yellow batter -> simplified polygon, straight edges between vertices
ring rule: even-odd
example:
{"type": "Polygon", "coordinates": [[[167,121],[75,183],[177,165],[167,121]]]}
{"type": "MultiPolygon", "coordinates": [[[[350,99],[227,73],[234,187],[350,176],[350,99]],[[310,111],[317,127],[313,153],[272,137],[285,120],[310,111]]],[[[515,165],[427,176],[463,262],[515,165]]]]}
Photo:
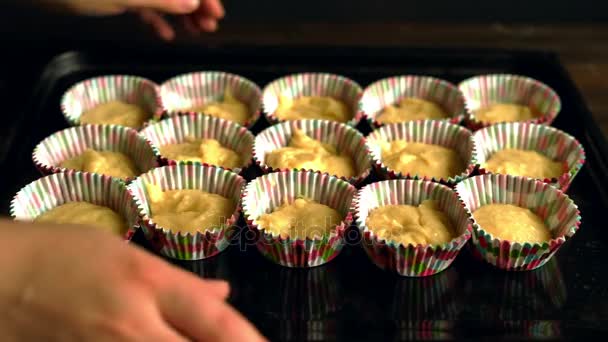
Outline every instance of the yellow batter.
{"type": "Polygon", "coordinates": [[[483,108],[478,109],[475,113],[475,117],[480,121],[487,123],[512,122],[521,121],[525,121],[533,119],[538,116],[530,107],[516,104],[502,103],[496,103],[483,108]]]}
{"type": "Polygon", "coordinates": [[[343,102],[328,96],[303,96],[293,99],[283,96],[279,97],[279,105],[275,113],[276,117],[282,120],[315,119],[322,119],[340,122],[346,122],[352,119],[352,113],[348,106],[343,102]]]}
{"type": "Polygon", "coordinates": [[[146,120],[150,118],[151,114],[138,105],[128,103],[120,101],[111,101],[106,103],[100,104],[93,108],[83,113],[80,119],[81,124],[111,124],[129,127],[137,129],[141,128],[146,120]]]}
{"type": "Polygon", "coordinates": [[[543,222],[541,218],[528,209],[508,204],[489,204],[481,207],[473,212],[473,216],[479,226],[496,238],[509,241],[522,243],[526,242],[535,243],[539,243],[550,240],[552,237],[550,231],[543,222]]]}
{"type": "Polygon", "coordinates": [[[404,140],[395,140],[381,145],[381,158],[383,163],[390,168],[402,173],[407,174],[447,179],[448,178],[459,174],[464,171],[466,167],[465,163],[457,152],[452,149],[437,145],[420,143],[408,142],[404,140]]]}
{"type": "Polygon", "coordinates": [[[367,227],[379,237],[388,240],[406,245],[433,245],[447,243],[453,239],[455,230],[446,214],[439,209],[438,202],[433,200],[425,200],[419,206],[405,205],[392,205],[382,206],[374,209],[370,212],[366,221],[367,227]]]}
{"type": "Polygon", "coordinates": [[[69,202],[52,209],[42,214],[33,221],[39,223],[70,224],[75,224],[88,225],[96,228],[105,231],[120,235],[125,234],[128,228],[127,224],[123,218],[117,213],[109,208],[85,202],[69,202]]]}
{"type": "Polygon", "coordinates": [[[271,213],[262,215],[257,221],[258,225],[263,228],[268,232],[281,235],[284,238],[289,237],[293,239],[301,239],[319,237],[329,234],[342,220],[340,213],[332,208],[309,199],[300,198],[295,200],[292,204],[285,203],[271,213]]]}
{"type": "Polygon", "coordinates": [[[285,168],[292,169],[310,169],[348,178],[356,176],[356,173],[353,161],[349,156],[345,155],[339,154],[334,147],[313,139],[309,137],[301,131],[296,129],[293,134],[288,146],[273,151],[266,154],[265,159],[266,164],[276,169],[281,169],[285,168]]]}
{"type": "Polygon", "coordinates": [[[223,101],[218,101],[212,102],[188,109],[191,111],[205,114],[211,116],[221,118],[244,125],[250,117],[248,106],[236,99],[229,90],[225,90],[223,101]]]}
{"type": "Polygon", "coordinates": [[[376,120],[382,124],[403,122],[428,119],[434,119],[439,120],[448,118],[448,116],[444,110],[438,105],[432,102],[417,98],[405,98],[397,103],[386,107],[378,114],[376,120]]]}
{"type": "Polygon", "coordinates": [[[131,159],[126,155],[120,152],[104,151],[98,151],[91,149],[87,149],[80,155],[64,161],[60,163],[61,167],[75,170],[102,174],[123,179],[135,177],[141,173],[139,171],[131,159]]]}
{"type": "Polygon", "coordinates": [[[231,200],[220,195],[210,193],[194,189],[187,189],[162,191],[160,187],[152,184],[146,185],[150,207],[150,216],[155,223],[160,227],[175,231],[195,233],[198,231],[202,232],[223,226],[236,210],[236,204],[231,200]]]}
{"type": "Polygon", "coordinates": [[[234,168],[242,166],[242,162],[240,157],[234,150],[222,146],[219,141],[212,139],[198,139],[187,137],[185,142],[165,145],[160,147],[160,153],[165,157],[172,160],[200,162],[227,168],[234,168]]]}
{"type": "Polygon", "coordinates": [[[494,173],[506,174],[541,179],[559,178],[564,171],[562,163],[554,161],[547,157],[535,151],[514,149],[505,149],[496,152],[488,159],[484,167],[488,171],[494,173]]]}

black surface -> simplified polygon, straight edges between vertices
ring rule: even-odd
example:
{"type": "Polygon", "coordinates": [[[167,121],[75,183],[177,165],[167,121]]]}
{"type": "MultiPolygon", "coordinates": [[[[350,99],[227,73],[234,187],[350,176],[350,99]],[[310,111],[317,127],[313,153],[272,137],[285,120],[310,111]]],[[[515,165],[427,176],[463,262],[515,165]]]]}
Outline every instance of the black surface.
{"type": "MultiPolygon", "coordinates": [[[[246,243],[245,234],[224,252],[208,260],[195,262],[173,261],[179,265],[205,277],[228,279],[232,285],[231,302],[272,340],[308,340],[337,339],[368,340],[466,338],[600,337],[608,330],[608,276],[604,266],[608,251],[604,217],[608,207],[608,147],[572,82],[552,53],[507,51],[441,50],[273,48],[216,48],[194,51],[173,49],[169,55],[155,50],[110,55],[97,51],[86,53],[70,52],[57,57],[46,68],[23,114],[13,116],[3,135],[3,152],[0,156],[0,165],[5,177],[0,190],[2,212],[7,213],[10,199],[22,186],[39,177],[31,161],[32,148],[44,137],[67,126],[59,110],[59,97],[72,84],[90,76],[118,73],[138,74],[160,82],[179,73],[198,70],[222,70],[237,73],[252,79],[261,86],[282,75],[304,71],[327,71],[349,76],[364,86],[382,77],[401,74],[426,74],[457,82],[472,75],[495,72],[517,73],[537,78],[554,88],[561,97],[563,108],[554,125],[572,134],[582,142],[587,151],[587,162],[568,192],[581,209],[583,223],[577,235],[564,246],[550,263],[535,271],[516,273],[501,272],[475,259],[465,249],[450,268],[436,276],[420,279],[403,278],[380,270],[370,262],[356,241],[345,247],[341,255],[327,265],[308,270],[292,270],[272,264],[246,243]]],[[[267,124],[263,120],[254,129],[254,133],[267,124]]],[[[146,245],[139,232],[135,241],[146,245]]]]}

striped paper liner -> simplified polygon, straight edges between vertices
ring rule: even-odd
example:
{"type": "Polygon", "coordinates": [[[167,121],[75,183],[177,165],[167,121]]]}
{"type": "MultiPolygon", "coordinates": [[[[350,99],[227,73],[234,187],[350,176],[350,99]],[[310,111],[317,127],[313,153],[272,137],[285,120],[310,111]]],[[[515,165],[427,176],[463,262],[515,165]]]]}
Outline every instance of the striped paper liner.
{"type": "Polygon", "coordinates": [[[259,118],[261,114],[261,101],[262,93],[259,87],[253,82],[241,76],[229,73],[217,71],[204,71],[189,73],[177,76],[168,80],[161,85],[160,90],[163,105],[169,116],[188,112],[188,108],[197,107],[209,102],[222,101],[224,97],[226,90],[229,89],[234,97],[249,107],[250,117],[242,126],[252,127],[259,118]]]}
{"type": "Polygon", "coordinates": [[[338,255],[344,244],[344,232],[353,219],[350,209],[351,202],[356,190],[352,185],[338,178],[324,174],[306,171],[282,171],[264,175],[253,180],[246,186],[243,198],[243,210],[246,221],[250,228],[260,234],[256,244],[259,251],[268,259],[283,266],[304,268],[322,265],[330,261],[338,255]],[[284,203],[291,203],[298,198],[307,198],[337,210],[345,219],[327,235],[319,237],[300,239],[284,238],[277,234],[266,232],[264,227],[259,227],[257,221],[260,216],[273,211],[284,203]]]}
{"type": "Polygon", "coordinates": [[[354,81],[342,76],[325,73],[300,73],[286,76],[275,80],[267,85],[263,90],[263,108],[267,119],[272,124],[283,121],[276,117],[275,113],[279,105],[279,98],[282,96],[293,99],[303,96],[329,96],[341,101],[349,107],[352,111],[352,119],[345,123],[351,126],[355,127],[363,117],[359,101],[362,95],[362,88],[354,81]]]}
{"type": "Polygon", "coordinates": [[[199,260],[214,256],[227,248],[236,230],[235,224],[239,216],[240,210],[239,204],[243,187],[246,182],[242,177],[235,173],[221,168],[210,166],[204,166],[198,163],[188,164],[181,164],[166,166],[154,169],[140,176],[128,186],[128,190],[132,193],[138,208],[142,223],[141,226],[146,237],[157,251],[170,258],[184,260],[199,260]],[[195,233],[175,231],[158,226],[151,217],[150,207],[145,184],[154,184],[161,187],[162,191],[185,189],[196,189],[210,193],[217,194],[232,200],[235,205],[235,209],[232,215],[224,224],[211,230],[199,230],[195,233]]]}
{"type": "Polygon", "coordinates": [[[544,182],[528,178],[497,174],[486,174],[467,179],[457,185],[456,190],[470,215],[481,206],[494,203],[510,204],[529,209],[540,217],[551,232],[553,238],[549,241],[541,243],[524,243],[514,242],[498,239],[487,232],[473,219],[473,249],[475,254],[496,267],[510,271],[531,270],[544,265],[563,244],[575,234],[581,223],[580,213],[575,203],[563,192],[544,182]]]}
{"type": "MultiPolygon", "coordinates": [[[[336,147],[337,152],[348,154],[355,163],[357,175],[348,179],[339,177],[353,184],[359,184],[368,176],[371,170],[371,161],[363,135],[353,128],[347,125],[332,121],[322,120],[294,120],[277,124],[266,129],[256,136],[254,146],[253,156],[255,161],[262,169],[266,173],[277,171],[265,163],[265,158],[266,154],[280,148],[285,147],[289,144],[294,131],[298,128],[308,136],[316,140],[336,147]]],[[[285,171],[289,169],[279,169],[285,171]]]]}
{"type": "MultiPolygon", "coordinates": [[[[142,173],[158,166],[158,162],[152,146],[144,138],[140,136],[136,130],[121,126],[111,125],[84,125],[65,129],[55,133],[46,138],[37,145],[33,152],[33,161],[42,174],[48,174],[68,171],[59,165],[64,161],[82,154],[87,149],[93,149],[99,151],[109,151],[120,152],[128,156],[142,173]]],[[[126,179],[127,182],[133,179],[126,179]]]]}
{"type": "Polygon", "coordinates": [[[376,120],[377,115],[385,108],[398,102],[405,98],[418,98],[432,102],[438,105],[451,117],[445,120],[458,125],[464,118],[465,110],[464,99],[461,93],[456,86],[446,81],[432,77],[426,76],[404,75],[406,76],[396,76],[382,79],[373,83],[364,89],[363,95],[361,101],[362,111],[367,119],[373,127],[379,127],[383,125],[376,120]]]}
{"type": "MultiPolygon", "coordinates": [[[[163,165],[174,165],[180,161],[175,160],[171,160],[163,156],[160,152],[160,147],[165,145],[185,142],[186,138],[207,139],[214,139],[219,141],[222,146],[229,148],[236,152],[242,159],[242,165],[235,169],[225,168],[239,174],[242,169],[248,167],[252,162],[254,135],[244,127],[230,121],[219,118],[209,116],[194,114],[174,116],[147,127],[139,133],[150,142],[163,165]]],[[[202,163],[206,166],[210,164],[202,163]]]]}
{"type": "Polygon", "coordinates": [[[361,244],[368,255],[377,266],[383,269],[395,272],[402,276],[419,277],[429,276],[445,270],[453,261],[471,236],[471,223],[470,218],[460,202],[456,193],[446,186],[428,181],[405,179],[399,179],[373,183],[360,189],[353,202],[353,209],[355,213],[355,222],[362,236],[361,244]],[[458,235],[448,242],[440,245],[406,245],[380,238],[371,230],[367,226],[366,222],[369,214],[373,209],[388,205],[398,205],[402,204],[418,206],[426,199],[436,200],[441,210],[446,213],[458,235]]]}
{"type": "Polygon", "coordinates": [[[518,122],[514,123],[503,123],[484,128],[475,132],[473,136],[477,149],[477,156],[478,162],[481,166],[480,173],[484,174],[491,172],[482,168],[489,158],[497,151],[509,148],[535,151],[553,160],[562,162],[564,166],[564,172],[559,178],[545,179],[539,179],[565,191],[566,191],[574,178],[585,163],[585,152],[580,142],[568,134],[555,128],[543,125],[518,122]]]}
{"type": "Polygon", "coordinates": [[[423,120],[385,125],[373,131],[367,138],[367,144],[370,151],[373,162],[377,171],[386,178],[391,179],[397,178],[430,180],[446,184],[451,186],[469,176],[475,169],[477,165],[476,154],[476,148],[470,131],[462,127],[450,123],[446,121],[432,120],[423,120]],[[467,165],[466,169],[462,172],[447,179],[438,179],[424,175],[412,174],[404,174],[388,167],[382,161],[382,153],[380,143],[385,142],[390,142],[397,140],[403,140],[420,143],[433,144],[456,150],[467,165]]]}
{"type": "Polygon", "coordinates": [[[157,84],[147,79],[138,76],[126,75],[108,75],[87,79],[76,84],[69,89],[63,96],[61,100],[61,109],[67,121],[74,126],[80,125],[80,118],[83,113],[99,105],[110,101],[117,100],[138,105],[145,109],[150,114],[152,119],[156,120],[160,119],[163,113],[163,109],[159,93],[157,84]]]}
{"type": "Polygon", "coordinates": [[[479,109],[495,103],[512,103],[529,106],[539,112],[542,116],[525,122],[550,125],[554,120],[561,109],[561,102],[559,97],[555,91],[548,86],[534,79],[524,76],[508,74],[492,74],[486,75],[476,76],[463,81],[458,86],[464,96],[467,115],[465,120],[467,127],[474,130],[491,125],[491,123],[483,122],[476,119],[474,113],[479,109]]]}
{"type": "Polygon", "coordinates": [[[81,172],[68,172],[54,174],[36,180],[22,188],[13,199],[10,206],[10,213],[13,219],[20,221],[32,221],[42,214],[54,208],[69,202],[85,202],[110,208],[122,216],[129,228],[122,237],[129,242],[135,233],[139,223],[137,211],[133,198],[127,190],[125,184],[117,179],[101,175],[81,172]]]}

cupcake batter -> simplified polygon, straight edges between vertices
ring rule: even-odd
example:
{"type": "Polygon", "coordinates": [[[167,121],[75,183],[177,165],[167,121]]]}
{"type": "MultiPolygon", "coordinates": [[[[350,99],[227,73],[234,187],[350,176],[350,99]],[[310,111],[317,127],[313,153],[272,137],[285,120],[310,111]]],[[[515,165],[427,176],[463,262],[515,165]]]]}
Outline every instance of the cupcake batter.
{"type": "Polygon", "coordinates": [[[185,142],[165,145],[160,147],[160,153],[165,157],[172,160],[185,161],[192,161],[210,164],[227,168],[236,168],[242,166],[242,162],[240,157],[234,150],[222,146],[219,141],[212,139],[198,139],[187,137],[185,142]]]}
{"type": "Polygon", "coordinates": [[[129,127],[137,129],[141,128],[146,120],[150,118],[151,114],[138,105],[128,103],[121,101],[109,101],[109,102],[98,105],[92,109],[84,112],[80,118],[81,124],[111,124],[129,127]]]}
{"type": "Polygon", "coordinates": [[[301,131],[296,129],[293,133],[292,137],[287,147],[277,149],[266,154],[265,159],[266,164],[276,169],[310,169],[327,173],[347,178],[354,177],[356,174],[353,161],[349,156],[340,154],[336,151],[335,147],[320,142],[309,137],[301,131]]]}
{"type": "Polygon", "coordinates": [[[564,171],[562,163],[554,161],[547,157],[535,151],[514,149],[505,149],[496,152],[488,159],[484,167],[490,172],[495,173],[506,174],[541,179],[559,178],[564,171]]]}
{"type": "Polygon", "coordinates": [[[85,202],[68,202],[43,213],[33,221],[39,223],[70,224],[74,224],[87,225],[105,231],[120,235],[125,234],[128,229],[127,223],[119,214],[109,208],[85,202]]]}
{"type": "Polygon", "coordinates": [[[155,223],[160,227],[174,231],[196,233],[197,231],[202,232],[223,226],[232,215],[236,208],[235,203],[231,200],[220,195],[210,193],[195,189],[186,189],[162,191],[159,186],[152,184],[147,184],[146,186],[150,208],[150,216],[155,223]]]}
{"type": "Polygon", "coordinates": [[[447,118],[449,117],[440,106],[432,102],[418,98],[405,98],[397,103],[386,107],[380,112],[376,119],[380,123],[384,124],[429,119],[434,119],[439,120],[447,118]]]}
{"type": "Polygon", "coordinates": [[[207,115],[224,119],[244,125],[250,117],[249,109],[246,105],[235,98],[229,89],[225,91],[223,101],[216,101],[188,109],[194,112],[203,113],[207,115]]]}
{"type": "Polygon", "coordinates": [[[342,220],[340,213],[334,209],[309,199],[300,198],[295,200],[292,204],[285,203],[271,213],[262,215],[257,221],[258,225],[269,233],[278,234],[284,238],[289,237],[293,239],[301,239],[319,237],[329,234],[342,220]]]}
{"type": "Polygon", "coordinates": [[[475,117],[480,121],[487,123],[512,122],[531,120],[539,116],[530,107],[516,104],[504,103],[496,103],[483,108],[478,109],[475,113],[475,117]]]}
{"type": "Polygon", "coordinates": [[[459,174],[464,171],[466,167],[465,163],[455,150],[438,145],[410,142],[403,140],[395,140],[381,145],[381,158],[383,163],[388,167],[403,174],[407,174],[446,179],[459,174]]]}
{"type": "Polygon", "coordinates": [[[60,167],[76,170],[107,175],[114,177],[123,179],[136,177],[140,172],[128,156],[120,152],[104,151],[98,151],[91,149],[87,149],[80,155],[64,161],[60,163],[60,167]]]}
{"type": "Polygon", "coordinates": [[[352,114],[346,104],[334,98],[327,96],[303,96],[293,99],[283,96],[279,97],[279,105],[275,113],[276,117],[282,120],[315,119],[322,119],[340,122],[346,122],[352,119],[352,114]]]}
{"type": "Polygon", "coordinates": [[[388,205],[379,207],[374,209],[370,212],[366,221],[367,227],[379,237],[391,241],[405,245],[434,245],[447,243],[453,239],[455,230],[446,214],[440,210],[437,201],[431,200],[425,200],[419,206],[405,205],[388,205]]]}
{"type": "Polygon", "coordinates": [[[472,213],[475,220],[484,230],[492,235],[496,238],[513,242],[520,242],[541,243],[550,240],[552,237],[550,231],[543,222],[541,218],[528,209],[508,204],[491,204],[480,207],[472,213]]]}

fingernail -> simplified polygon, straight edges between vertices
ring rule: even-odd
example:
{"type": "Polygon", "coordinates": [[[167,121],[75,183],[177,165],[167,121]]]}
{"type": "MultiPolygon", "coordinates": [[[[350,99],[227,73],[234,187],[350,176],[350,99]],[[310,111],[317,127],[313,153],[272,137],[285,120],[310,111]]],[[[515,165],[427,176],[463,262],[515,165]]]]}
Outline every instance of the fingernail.
{"type": "Polygon", "coordinates": [[[183,5],[186,10],[192,11],[196,9],[200,6],[200,0],[183,0],[183,5]]]}

